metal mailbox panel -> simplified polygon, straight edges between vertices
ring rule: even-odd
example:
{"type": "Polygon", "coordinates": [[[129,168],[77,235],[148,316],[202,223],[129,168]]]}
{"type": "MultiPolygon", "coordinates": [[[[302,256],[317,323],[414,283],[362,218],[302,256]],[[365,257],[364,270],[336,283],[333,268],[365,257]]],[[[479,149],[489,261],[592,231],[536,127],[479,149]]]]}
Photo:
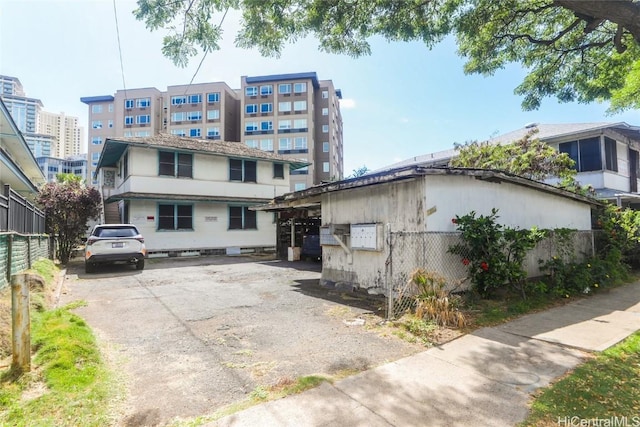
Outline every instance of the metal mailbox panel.
{"type": "Polygon", "coordinates": [[[380,250],[378,224],[372,223],[374,224],[351,224],[350,232],[351,242],[351,249],[372,250],[380,250]]]}

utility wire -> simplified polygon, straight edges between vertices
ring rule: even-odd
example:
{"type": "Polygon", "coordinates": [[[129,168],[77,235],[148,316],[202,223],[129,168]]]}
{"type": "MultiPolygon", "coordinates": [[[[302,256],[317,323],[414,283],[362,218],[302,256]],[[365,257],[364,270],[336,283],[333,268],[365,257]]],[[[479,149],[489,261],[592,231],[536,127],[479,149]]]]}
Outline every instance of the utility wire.
{"type": "Polygon", "coordinates": [[[125,94],[125,99],[128,99],[125,78],[123,60],[119,29],[116,5],[116,0],[113,0],[113,5],[115,21],[118,44],[120,62],[123,87],[125,94]]]}
{"type": "MultiPolygon", "coordinates": [[[[185,89],[184,95],[186,95],[189,89],[196,77],[199,72],[202,65],[207,56],[207,55],[210,51],[211,50],[207,48],[204,52],[204,54],[195,72],[190,81],[190,82],[185,89]]],[[[228,12],[229,8],[228,5],[218,25],[217,24],[217,29],[220,30],[221,26],[222,26],[228,12]]]]}

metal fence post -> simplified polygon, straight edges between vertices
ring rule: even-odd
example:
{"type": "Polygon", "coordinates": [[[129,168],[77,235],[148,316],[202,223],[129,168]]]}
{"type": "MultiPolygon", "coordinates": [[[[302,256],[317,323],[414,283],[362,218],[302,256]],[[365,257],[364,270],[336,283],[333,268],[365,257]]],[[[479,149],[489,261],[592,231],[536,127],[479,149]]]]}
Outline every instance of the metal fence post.
{"type": "Polygon", "coordinates": [[[387,242],[388,254],[386,264],[386,272],[385,276],[387,296],[387,308],[386,319],[390,321],[393,317],[393,309],[394,303],[393,286],[392,282],[393,280],[392,265],[393,267],[392,258],[392,252],[393,254],[392,245],[391,230],[391,226],[388,222],[385,227],[385,241],[387,242]]]}
{"type": "Polygon", "coordinates": [[[27,274],[17,274],[12,277],[11,283],[12,301],[12,369],[22,372],[30,372],[30,335],[29,294],[29,285],[26,279],[27,274]]]}

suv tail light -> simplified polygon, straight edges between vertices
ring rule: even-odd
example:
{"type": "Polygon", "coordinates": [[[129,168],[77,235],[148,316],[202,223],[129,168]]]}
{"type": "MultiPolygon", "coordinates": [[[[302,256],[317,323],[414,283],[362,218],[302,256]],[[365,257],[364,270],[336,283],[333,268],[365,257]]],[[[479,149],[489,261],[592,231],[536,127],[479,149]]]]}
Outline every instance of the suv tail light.
{"type": "Polygon", "coordinates": [[[139,235],[137,236],[133,238],[141,243],[144,243],[144,239],[141,235],[139,235]]]}
{"type": "Polygon", "coordinates": [[[94,243],[99,240],[99,239],[94,236],[90,236],[86,242],[87,246],[91,246],[94,243]]]}

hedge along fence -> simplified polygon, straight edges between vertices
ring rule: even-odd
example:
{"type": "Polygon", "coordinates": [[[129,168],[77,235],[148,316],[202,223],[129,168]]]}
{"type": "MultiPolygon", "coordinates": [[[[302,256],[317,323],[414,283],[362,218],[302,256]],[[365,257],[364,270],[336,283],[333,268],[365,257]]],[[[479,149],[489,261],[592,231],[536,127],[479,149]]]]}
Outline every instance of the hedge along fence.
{"type": "Polygon", "coordinates": [[[10,284],[11,275],[24,271],[32,267],[33,263],[40,259],[49,257],[50,253],[50,241],[49,236],[41,234],[39,235],[25,235],[17,233],[0,233],[0,289],[4,288],[10,284]]]}

